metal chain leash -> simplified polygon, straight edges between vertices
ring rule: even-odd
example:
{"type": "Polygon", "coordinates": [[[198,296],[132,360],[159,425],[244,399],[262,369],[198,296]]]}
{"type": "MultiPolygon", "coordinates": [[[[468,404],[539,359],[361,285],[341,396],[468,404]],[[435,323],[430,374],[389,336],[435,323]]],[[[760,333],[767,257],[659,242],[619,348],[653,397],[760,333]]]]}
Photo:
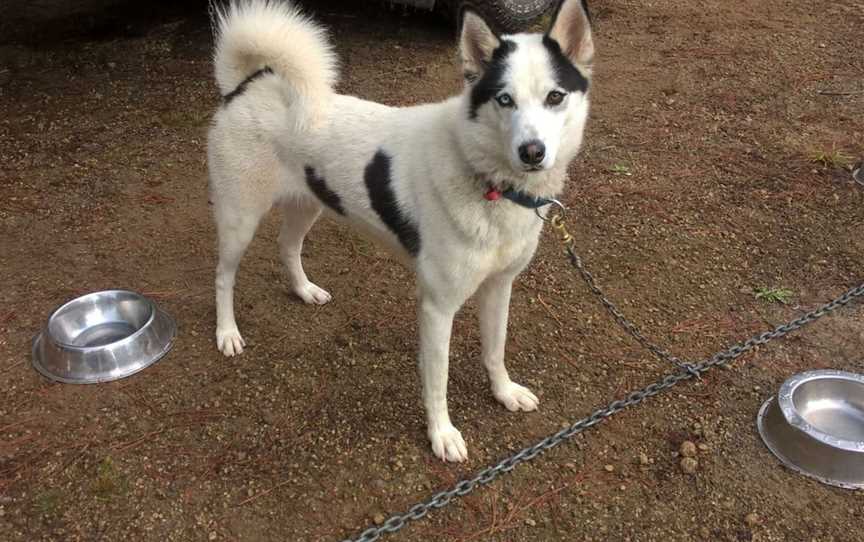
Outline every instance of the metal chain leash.
{"type": "Polygon", "coordinates": [[[593,293],[598,297],[616,321],[644,346],[660,358],[676,364],[680,369],[639,390],[634,391],[551,435],[490,467],[484,469],[471,478],[462,480],[447,490],[438,493],[426,500],[413,506],[406,513],[393,515],[379,526],[371,527],[362,532],[357,538],[345,540],[341,542],[374,542],[385,534],[397,532],[410,522],[423,518],[432,510],[442,508],[457,498],[466,495],[479,487],[490,483],[501,475],[511,471],[518,465],[533,458],[621,411],[639,404],[681,382],[695,378],[715,367],[727,364],[753,349],[801,328],[864,295],[864,283],[848,290],[836,299],[790,322],[750,338],[714,355],[710,358],[697,363],[685,363],[649,341],[638,330],[599,289],[573,248],[574,241],[563,223],[563,206],[559,205],[562,211],[548,220],[558,232],[572,263],[593,293]]]}
{"type": "MultiPolygon", "coordinates": [[[[685,362],[648,340],[632,322],[628,320],[618,308],[597,286],[592,274],[588,271],[581,259],[574,250],[575,241],[563,222],[564,208],[559,202],[560,212],[547,220],[557,232],[573,266],[577,269],[591,292],[597,297],[617,323],[643,346],[662,360],[669,362],[697,377],[704,371],[698,368],[706,362],[696,364],[685,362]]],[[[847,304],[857,297],[864,295],[864,283],[857,287],[849,290],[840,297],[797,319],[747,340],[741,346],[745,347],[742,353],[752,348],[781,337],[806,325],[832,311],[847,304]]],[[[736,350],[734,345],[727,352],[736,350]]]]}
{"type": "Polygon", "coordinates": [[[692,364],[683,361],[666,350],[647,339],[635,325],[625,317],[617,307],[598,287],[592,274],[587,269],[581,259],[574,251],[571,243],[566,245],[566,250],[572,264],[578,271],[590,290],[607,310],[619,326],[634,338],[646,349],[662,360],[689,371],[692,364]]]}

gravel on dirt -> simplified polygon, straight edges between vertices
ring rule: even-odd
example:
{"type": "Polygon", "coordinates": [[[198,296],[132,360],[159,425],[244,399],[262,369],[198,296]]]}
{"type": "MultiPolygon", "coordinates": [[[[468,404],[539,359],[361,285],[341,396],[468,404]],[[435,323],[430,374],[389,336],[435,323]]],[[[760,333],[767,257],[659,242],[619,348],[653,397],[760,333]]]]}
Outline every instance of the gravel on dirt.
{"type": "MultiPolygon", "coordinates": [[[[323,218],[303,244],[306,272],[335,296],[326,307],[309,307],[290,297],[276,247],[278,217],[266,218],[240,267],[236,297],[239,323],[249,346],[242,356],[226,360],[213,347],[215,238],[206,191],[206,132],[219,97],[212,79],[212,44],[204,2],[177,3],[85,0],[52,17],[49,2],[6,1],[0,23],[0,449],[0,541],[54,541],[339,540],[450,485],[669,371],[617,329],[568,267],[553,234],[545,232],[535,259],[514,286],[507,351],[509,373],[542,397],[537,413],[508,413],[491,396],[481,365],[476,306],[471,303],[457,316],[451,347],[449,397],[453,419],[469,443],[469,462],[443,465],[428,451],[416,369],[414,278],[363,237],[323,218]],[[48,383],[29,367],[30,342],[53,307],[78,293],[123,286],[148,294],[179,321],[179,336],[170,355],[139,375],[110,384],[81,387],[48,383]]],[[[563,200],[577,249],[604,289],[651,338],[683,358],[697,359],[807,311],[861,280],[864,267],[864,192],[851,176],[852,161],[864,155],[861,32],[864,22],[860,2],[592,0],[597,50],[588,127],[582,153],[572,166],[563,200]],[[792,290],[789,305],[755,299],[761,287],[792,290]]],[[[794,372],[825,367],[864,372],[862,308],[850,307],[784,340],[619,415],[390,538],[408,541],[808,541],[859,542],[862,495],[823,485],[782,468],[760,441],[754,422],[759,406],[794,372]],[[697,443],[698,469],[682,474],[683,441],[697,443]]],[[[444,99],[462,86],[451,25],[432,15],[378,3],[322,1],[303,4],[329,27],[342,65],[341,91],[399,106],[444,99]]]]}

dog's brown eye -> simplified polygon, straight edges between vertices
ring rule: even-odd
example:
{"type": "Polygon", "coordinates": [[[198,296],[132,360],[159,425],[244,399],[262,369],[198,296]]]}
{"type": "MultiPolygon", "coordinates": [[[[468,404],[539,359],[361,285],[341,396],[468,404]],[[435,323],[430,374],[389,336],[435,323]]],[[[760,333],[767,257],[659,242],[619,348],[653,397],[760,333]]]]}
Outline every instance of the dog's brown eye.
{"type": "Polygon", "coordinates": [[[555,106],[559,105],[564,100],[565,94],[561,92],[557,91],[551,91],[547,96],[546,103],[551,106],[555,106]]]}
{"type": "Polygon", "coordinates": [[[498,103],[501,107],[512,107],[514,104],[512,97],[508,94],[504,93],[499,95],[495,98],[498,103]]]}

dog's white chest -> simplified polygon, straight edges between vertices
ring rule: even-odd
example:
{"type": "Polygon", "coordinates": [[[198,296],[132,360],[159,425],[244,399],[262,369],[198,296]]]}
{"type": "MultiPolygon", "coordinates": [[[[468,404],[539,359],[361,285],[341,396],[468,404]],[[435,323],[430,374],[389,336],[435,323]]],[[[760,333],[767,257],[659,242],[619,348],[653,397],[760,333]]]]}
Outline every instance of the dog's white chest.
{"type": "Polygon", "coordinates": [[[536,249],[542,223],[534,220],[522,221],[516,220],[492,229],[494,233],[488,236],[488,240],[483,251],[482,263],[482,271],[487,274],[494,274],[516,267],[521,268],[529,261],[536,249]]]}

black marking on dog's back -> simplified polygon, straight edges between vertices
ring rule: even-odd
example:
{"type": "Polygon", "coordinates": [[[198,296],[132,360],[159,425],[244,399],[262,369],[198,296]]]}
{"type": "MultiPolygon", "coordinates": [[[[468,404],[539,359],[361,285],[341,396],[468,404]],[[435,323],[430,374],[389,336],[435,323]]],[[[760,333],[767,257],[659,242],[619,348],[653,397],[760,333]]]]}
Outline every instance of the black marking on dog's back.
{"type": "Polygon", "coordinates": [[[317,176],[314,168],[310,166],[304,167],[306,182],[310,189],[320,201],[339,214],[345,216],[345,211],[341,203],[341,198],[327,186],[325,179],[317,176]]]}
{"type": "Polygon", "coordinates": [[[472,89],[470,103],[469,118],[476,119],[478,109],[483,105],[495,97],[503,88],[503,79],[507,57],[515,51],[518,45],[515,42],[508,40],[502,40],[499,46],[494,50],[490,61],[486,64],[484,73],[480,79],[472,89]]]}
{"type": "Polygon", "coordinates": [[[398,238],[403,247],[413,256],[418,255],[420,248],[420,237],[416,226],[404,215],[399,207],[392,185],[392,179],[391,158],[382,150],[378,150],[369,164],[365,168],[364,179],[370,199],[371,205],[385,224],[398,238]]]}
{"type": "Polygon", "coordinates": [[[274,73],[270,67],[265,67],[253,73],[245,79],[233,90],[224,96],[223,97],[223,101],[224,105],[228,105],[232,100],[241,95],[252,82],[265,75],[274,73]]]}
{"type": "Polygon", "coordinates": [[[559,85],[569,92],[579,91],[583,93],[587,91],[588,85],[588,79],[573,64],[563,53],[558,42],[547,35],[543,36],[543,44],[549,55],[554,70],[556,74],[556,79],[559,85]]]}

